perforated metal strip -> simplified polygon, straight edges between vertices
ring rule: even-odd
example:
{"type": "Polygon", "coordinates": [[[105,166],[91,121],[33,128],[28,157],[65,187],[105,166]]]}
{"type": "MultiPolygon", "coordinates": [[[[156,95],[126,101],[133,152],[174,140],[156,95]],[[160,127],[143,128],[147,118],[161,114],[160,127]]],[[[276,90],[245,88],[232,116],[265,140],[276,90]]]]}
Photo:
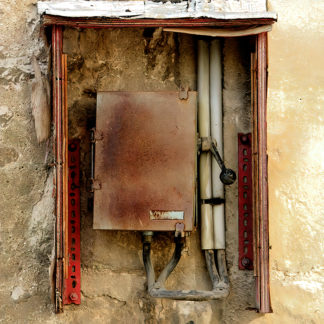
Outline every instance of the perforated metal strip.
{"type": "Polygon", "coordinates": [[[239,269],[244,270],[253,270],[253,226],[252,203],[252,165],[251,142],[251,134],[245,134],[239,133],[238,136],[238,196],[239,218],[239,269]]]}
{"type": "Polygon", "coordinates": [[[64,297],[63,304],[81,304],[81,272],[80,265],[81,267],[80,256],[80,165],[80,141],[77,139],[73,139],[69,141],[68,153],[69,157],[68,160],[69,165],[68,178],[68,194],[69,198],[68,211],[68,266],[68,276],[65,280],[64,291],[64,297]]]}

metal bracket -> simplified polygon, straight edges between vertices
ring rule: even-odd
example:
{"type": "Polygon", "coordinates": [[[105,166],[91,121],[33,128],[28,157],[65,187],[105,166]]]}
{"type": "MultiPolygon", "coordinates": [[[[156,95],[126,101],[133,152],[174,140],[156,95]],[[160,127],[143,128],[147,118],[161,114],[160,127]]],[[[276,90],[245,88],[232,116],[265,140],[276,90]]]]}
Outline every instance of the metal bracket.
{"type": "Polygon", "coordinates": [[[80,159],[79,155],[80,145],[80,140],[74,139],[69,141],[68,178],[68,202],[69,200],[68,209],[68,231],[67,235],[68,239],[67,243],[68,255],[68,275],[64,283],[63,304],[81,304],[81,272],[80,249],[80,173],[80,159]]]}
{"type": "Polygon", "coordinates": [[[252,203],[252,165],[251,142],[251,134],[240,134],[238,136],[238,196],[239,222],[238,226],[239,236],[239,269],[244,270],[253,270],[253,226],[252,203]]]}
{"type": "Polygon", "coordinates": [[[212,137],[200,137],[197,142],[198,148],[199,151],[206,152],[211,151],[212,147],[212,146],[213,141],[216,147],[217,145],[217,143],[215,139],[212,139],[212,137]]]}
{"type": "Polygon", "coordinates": [[[198,139],[197,146],[198,144],[198,150],[200,150],[203,152],[208,152],[210,151],[221,169],[220,178],[221,182],[225,185],[230,185],[234,183],[236,179],[236,175],[234,171],[232,169],[226,168],[224,163],[217,149],[217,144],[216,140],[210,137],[203,137],[198,139]]]}
{"type": "Polygon", "coordinates": [[[209,204],[214,206],[217,205],[224,204],[226,199],[222,198],[216,197],[218,198],[202,199],[201,200],[201,204],[209,204]]]}
{"type": "Polygon", "coordinates": [[[187,100],[188,98],[188,93],[189,89],[188,87],[182,88],[184,87],[180,87],[179,94],[179,99],[182,100],[187,100]]]}

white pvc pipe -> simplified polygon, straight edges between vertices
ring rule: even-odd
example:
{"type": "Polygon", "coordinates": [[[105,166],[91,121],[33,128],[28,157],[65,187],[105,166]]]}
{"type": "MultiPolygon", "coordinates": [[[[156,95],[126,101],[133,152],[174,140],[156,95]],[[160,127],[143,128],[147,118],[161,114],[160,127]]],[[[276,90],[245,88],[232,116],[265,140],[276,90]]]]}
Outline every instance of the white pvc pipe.
{"type": "MultiPolygon", "coordinates": [[[[209,91],[210,93],[209,84],[209,49],[208,42],[200,39],[198,42],[198,125],[200,137],[210,137],[210,110],[209,91]]],[[[200,156],[199,166],[200,178],[200,199],[208,199],[212,198],[211,166],[211,153],[202,152],[200,156]]],[[[213,232],[213,224],[212,209],[211,205],[203,204],[201,206],[201,243],[202,249],[214,249],[213,232]]]]}
{"type": "Polygon", "coordinates": [[[209,59],[209,49],[208,42],[204,40],[199,40],[198,43],[198,125],[200,137],[206,137],[210,136],[210,102],[209,97],[210,93],[209,78],[210,68],[209,59]]]}
{"type": "Polygon", "coordinates": [[[200,198],[203,199],[208,199],[212,198],[212,179],[211,175],[212,175],[211,171],[212,165],[211,154],[209,153],[204,152],[200,154],[199,168],[200,176],[200,198]]]}
{"type": "MultiPolygon", "coordinates": [[[[211,40],[210,51],[210,94],[211,116],[211,136],[216,140],[218,151],[223,159],[223,125],[222,102],[222,68],[221,47],[220,40],[211,40]]],[[[212,209],[214,230],[214,249],[225,249],[225,227],[224,204],[214,205],[212,209]]],[[[215,159],[212,159],[212,189],[214,198],[224,198],[224,186],[219,177],[221,170],[215,159]]]]}
{"type": "Polygon", "coordinates": [[[212,209],[212,205],[208,204],[201,204],[201,248],[204,250],[213,250],[214,248],[213,222],[212,209]]]}
{"type": "Polygon", "coordinates": [[[213,240],[214,242],[214,249],[225,249],[225,229],[224,208],[224,204],[220,204],[220,205],[213,206],[212,211],[213,216],[214,234],[213,240]]]}

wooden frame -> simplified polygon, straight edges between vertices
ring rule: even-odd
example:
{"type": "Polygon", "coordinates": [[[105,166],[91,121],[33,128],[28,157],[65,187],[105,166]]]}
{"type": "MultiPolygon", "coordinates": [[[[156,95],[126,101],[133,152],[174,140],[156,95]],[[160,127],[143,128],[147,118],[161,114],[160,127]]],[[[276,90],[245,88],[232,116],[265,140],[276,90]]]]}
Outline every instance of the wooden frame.
{"type": "Polygon", "coordinates": [[[257,43],[257,103],[255,112],[255,118],[252,119],[256,122],[253,126],[257,133],[254,140],[256,142],[257,151],[253,152],[257,155],[256,163],[254,168],[255,174],[257,192],[255,206],[255,219],[257,219],[258,225],[256,228],[257,242],[257,257],[256,261],[257,267],[256,285],[257,293],[257,304],[260,312],[265,313],[272,312],[270,299],[269,278],[269,230],[268,207],[268,166],[267,143],[267,70],[268,62],[267,51],[268,53],[267,33],[258,34],[256,45],[257,43]]]}
{"type": "Polygon", "coordinates": [[[62,312],[63,310],[62,294],[63,290],[64,270],[64,257],[65,253],[64,245],[65,239],[64,230],[65,228],[63,210],[64,212],[63,189],[66,186],[63,182],[68,180],[64,178],[63,165],[64,152],[63,145],[63,131],[64,125],[62,122],[63,113],[62,108],[64,101],[62,82],[62,48],[63,44],[62,37],[62,27],[54,25],[52,28],[52,64],[53,68],[52,75],[53,110],[54,130],[54,145],[55,167],[55,178],[54,182],[55,188],[56,209],[55,244],[55,307],[56,312],[62,312]]]}
{"type": "Polygon", "coordinates": [[[254,273],[256,280],[256,303],[258,310],[262,313],[267,313],[272,312],[270,299],[269,276],[269,231],[268,208],[268,178],[267,135],[267,37],[267,33],[261,33],[256,37],[252,46],[251,59],[251,96],[253,123],[252,150],[253,159],[252,164],[253,192],[254,246],[254,273]]]}
{"type": "MultiPolygon", "coordinates": [[[[211,19],[134,19],[130,20],[102,18],[71,18],[43,15],[43,25],[52,27],[53,81],[52,87],[53,95],[54,141],[55,167],[56,219],[55,249],[56,253],[55,286],[55,311],[58,313],[63,311],[63,304],[62,300],[64,285],[64,254],[65,248],[64,244],[66,237],[64,223],[64,197],[63,193],[65,178],[63,170],[66,159],[63,141],[66,141],[67,132],[63,108],[66,98],[62,81],[62,26],[82,28],[140,27],[202,27],[207,26],[217,27],[230,26],[234,28],[244,29],[253,26],[272,24],[274,19],[223,20],[211,19]]],[[[268,192],[267,169],[267,136],[266,113],[267,91],[267,33],[262,33],[254,37],[255,41],[255,49],[252,54],[251,67],[252,95],[253,125],[253,179],[254,191],[253,196],[255,240],[254,244],[256,287],[256,301],[259,312],[264,313],[271,312],[269,281],[269,240],[268,217],[268,192]]]]}
{"type": "Polygon", "coordinates": [[[128,19],[106,18],[75,18],[47,15],[42,16],[42,22],[44,26],[52,26],[50,25],[65,26],[79,28],[101,28],[124,27],[202,27],[228,27],[240,29],[248,27],[253,27],[265,25],[272,25],[276,20],[273,18],[251,18],[229,19],[198,18],[159,19],[128,19]]]}

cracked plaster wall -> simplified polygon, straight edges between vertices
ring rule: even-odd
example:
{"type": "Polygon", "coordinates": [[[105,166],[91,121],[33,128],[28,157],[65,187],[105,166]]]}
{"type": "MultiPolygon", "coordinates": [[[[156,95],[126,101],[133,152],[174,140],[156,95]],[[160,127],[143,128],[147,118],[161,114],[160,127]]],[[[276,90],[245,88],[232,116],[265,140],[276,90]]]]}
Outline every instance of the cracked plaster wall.
{"type": "MultiPolygon", "coordinates": [[[[269,36],[270,64],[268,120],[269,161],[271,294],[274,313],[262,316],[245,309],[253,305],[252,273],[237,271],[237,237],[236,186],[227,190],[227,253],[232,286],[231,294],[226,301],[196,303],[153,300],[145,292],[145,279],[141,258],[141,242],[139,233],[91,231],[91,200],[85,189],[85,181],[88,175],[88,130],[94,120],[95,103],[94,94],[96,90],[176,90],[181,83],[195,88],[195,53],[191,36],[175,36],[137,29],[124,31],[116,29],[104,32],[65,30],[65,50],[69,55],[69,99],[71,136],[82,138],[83,189],[82,202],[82,277],[83,301],[80,307],[70,306],[63,315],[54,315],[50,299],[49,267],[51,263],[53,243],[53,226],[52,173],[44,166],[49,144],[37,145],[30,108],[30,95],[32,78],[31,57],[34,53],[41,59],[43,74],[47,73],[47,48],[43,38],[39,36],[39,19],[36,14],[35,0],[5,1],[0,2],[1,25],[0,30],[0,182],[2,189],[0,219],[0,323],[125,323],[131,321],[140,323],[323,323],[323,194],[323,101],[323,35],[320,31],[324,12],[322,2],[310,1],[269,1],[269,9],[279,13],[279,21],[269,36]]],[[[224,110],[226,161],[236,169],[236,132],[249,130],[249,86],[248,57],[243,41],[230,40],[224,43],[224,110]]],[[[187,249],[174,275],[168,280],[169,286],[209,288],[209,284],[199,246],[199,233],[195,233],[189,240],[187,249]]],[[[169,246],[172,240],[169,235],[160,234],[153,245],[155,267],[159,271],[170,255],[169,246]]]]}

